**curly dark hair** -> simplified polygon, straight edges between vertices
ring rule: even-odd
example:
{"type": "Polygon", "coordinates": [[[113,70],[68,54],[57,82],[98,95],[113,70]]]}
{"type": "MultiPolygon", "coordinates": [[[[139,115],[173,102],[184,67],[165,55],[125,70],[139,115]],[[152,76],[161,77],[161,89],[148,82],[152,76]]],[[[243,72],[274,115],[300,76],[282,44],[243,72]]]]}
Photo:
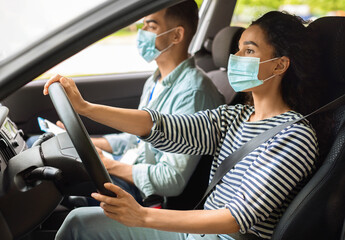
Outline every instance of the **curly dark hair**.
{"type": "MultiPolygon", "coordinates": [[[[282,79],[281,90],[283,99],[290,108],[304,115],[305,115],[320,107],[323,94],[325,87],[326,81],[322,81],[320,69],[320,54],[314,41],[315,37],[313,36],[314,32],[311,32],[307,26],[307,22],[297,16],[289,14],[286,12],[273,11],[265,14],[258,19],[252,22],[251,26],[256,25],[260,27],[265,33],[267,42],[274,48],[274,57],[287,56],[290,60],[290,65],[282,79]]],[[[316,131],[320,147],[320,155],[323,155],[328,147],[327,139],[328,139],[332,121],[327,115],[319,115],[309,119],[316,131]]],[[[252,98],[250,94],[249,101],[252,104],[252,98]]]]}
{"type": "Polygon", "coordinates": [[[308,113],[318,105],[315,101],[317,96],[319,87],[314,84],[322,82],[314,80],[320,75],[317,72],[318,58],[315,56],[316,48],[312,41],[311,42],[312,37],[305,24],[307,24],[303,19],[297,16],[288,14],[287,12],[272,11],[265,14],[258,19],[252,22],[251,26],[256,25],[260,27],[265,33],[267,42],[274,48],[274,57],[287,56],[290,60],[290,65],[282,79],[281,90],[283,99],[290,108],[302,114],[308,113]]]}

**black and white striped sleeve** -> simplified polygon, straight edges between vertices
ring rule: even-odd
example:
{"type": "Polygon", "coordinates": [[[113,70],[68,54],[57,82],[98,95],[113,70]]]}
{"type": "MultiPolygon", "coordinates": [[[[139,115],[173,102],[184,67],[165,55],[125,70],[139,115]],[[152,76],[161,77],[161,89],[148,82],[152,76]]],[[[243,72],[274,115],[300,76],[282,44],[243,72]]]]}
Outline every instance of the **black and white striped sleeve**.
{"type": "Polygon", "coordinates": [[[156,111],[146,109],[142,109],[150,113],[154,125],[149,136],[142,138],[143,140],[151,143],[156,148],[166,152],[179,153],[193,155],[207,155],[205,154],[213,155],[215,152],[221,137],[220,126],[221,124],[220,109],[202,111],[192,114],[181,114],[177,115],[162,114],[156,111]]]}
{"type": "MultiPolygon", "coordinates": [[[[297,124],[289,127],[284,131],[274,137],[272,142],[267,145],[265,150],[259,155],[251,166],[247,171],[246,175],[233,198],[226,206],[231,212],[240,226],[241,232],[244,233],[254,225],[265,221],[275,209],[279,209],[289,196],[298,186],[302,182],[306,180],[313,171],[318,152],[317,140],[312,129],[301,124],[297,124]]],[[[248,154],[247,158],[253,157],[248,154]]]]}

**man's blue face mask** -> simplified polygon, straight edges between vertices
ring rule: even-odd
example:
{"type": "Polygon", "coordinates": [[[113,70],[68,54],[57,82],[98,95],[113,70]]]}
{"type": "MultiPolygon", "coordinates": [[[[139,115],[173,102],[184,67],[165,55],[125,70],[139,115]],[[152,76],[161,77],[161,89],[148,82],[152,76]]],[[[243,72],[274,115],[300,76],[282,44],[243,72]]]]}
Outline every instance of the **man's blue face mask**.
{"type": "Polygon", "coordinates": [[[260,64],[279,59],[279,57],[260,62],[260,58],[252,57],[246,57],[238,56],[231,54],[228,63],[228,79],[232,87],[236,92],[240,92],[260,85],[264,82],[276,76],[277,75],[272,75],[272,76],[263,80],[258,80],[259,66],[260,64]]]}
{"type": "Polygon", "coordinates": [[[155,47],[156,38],[161,36],[172,31],[176,29],[176,27],[158,35],[152,32],[147,31],[140,29],[139,28],[137,39],[137,47],[139,51],[139,53],[148,63],[154,60],[162,53],[170,48],[173,44],[174,43],[171,44],[166,48],[160,51],[155,47]]]}

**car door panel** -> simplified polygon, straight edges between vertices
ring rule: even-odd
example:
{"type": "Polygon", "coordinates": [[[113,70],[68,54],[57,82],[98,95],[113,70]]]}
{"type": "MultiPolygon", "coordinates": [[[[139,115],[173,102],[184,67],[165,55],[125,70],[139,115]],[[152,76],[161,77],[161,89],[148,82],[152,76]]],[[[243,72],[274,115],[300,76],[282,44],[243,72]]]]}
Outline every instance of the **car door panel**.
{"type": "MultiPolygon", "coordinates": [[[[137,108],[139,103],[144,83],[151,73],[146,72],[144,73],[139,73],[93,76],[73,78],[75,81],[83,97],[88,101],[95,103],[128,108],[137,108]]],[[[36,80],[29,83],[13,94],[3,100],[2,104],[6,106],[10,109],[9,117],[17,124],[18,128],[22,129],[27,136],[42,133],[39,128],[37,122],[37,117],[42,117],[54,122],[59,118],[48,96],[44,96],[42,92],[46,80],[36,80]]],[[[84,117],[81,117],[89,133],[96,135],[114,132],[111,128],[104,126],[84,117]]]]}

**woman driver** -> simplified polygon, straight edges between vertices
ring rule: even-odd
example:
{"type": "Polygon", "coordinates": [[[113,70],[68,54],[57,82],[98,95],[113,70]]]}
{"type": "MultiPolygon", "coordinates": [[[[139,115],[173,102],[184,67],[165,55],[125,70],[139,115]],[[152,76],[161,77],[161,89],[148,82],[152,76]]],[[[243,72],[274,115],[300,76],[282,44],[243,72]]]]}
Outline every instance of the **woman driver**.
{"type": "MultiPolygon", "coordinates": [[[[200,112],[193,115],[164,115],[147,109],[143,111],[123,109],[93,104],[84,100],[72,80],[58,75],[48,81],[44,90],[45,95],[50,84],[60,80],[77,112],[91,119],[119,130],[140,136],[155,147],[165,151],[196,155],[212,154],[214,158],[210,175],[211,180],[220,163],[230,154],[257,135],[277,125],[300,117],[311,109],[307,100],[311,93],[312,63],[308,33],[301,20],[294,16],[279,12],[269,12],[251,24],[243,33],[239,42],[239,51],[229,58],[228,74],[230,83],[236,91],[251,92],[251,105],[221,106],[217,109],[200,112]]],[[[106,183],[105,187],[117,194],[116,199],[93,192],[92,197],[101,202],[100,207],[79,208],[70,213],[57,234],[56,239],[192,239],[236,239],[233,234],[237,232],[270,240],[276,225],[287,207],[315,169],[318,152],[318,145],[315,132],[307,120],[288,127],[246,156],[229,171],[216,186],[206,200],[203,210],[178,211],[172,210],[160,210],[142,207],[127,193],[111,183],[106,183]]]]}

